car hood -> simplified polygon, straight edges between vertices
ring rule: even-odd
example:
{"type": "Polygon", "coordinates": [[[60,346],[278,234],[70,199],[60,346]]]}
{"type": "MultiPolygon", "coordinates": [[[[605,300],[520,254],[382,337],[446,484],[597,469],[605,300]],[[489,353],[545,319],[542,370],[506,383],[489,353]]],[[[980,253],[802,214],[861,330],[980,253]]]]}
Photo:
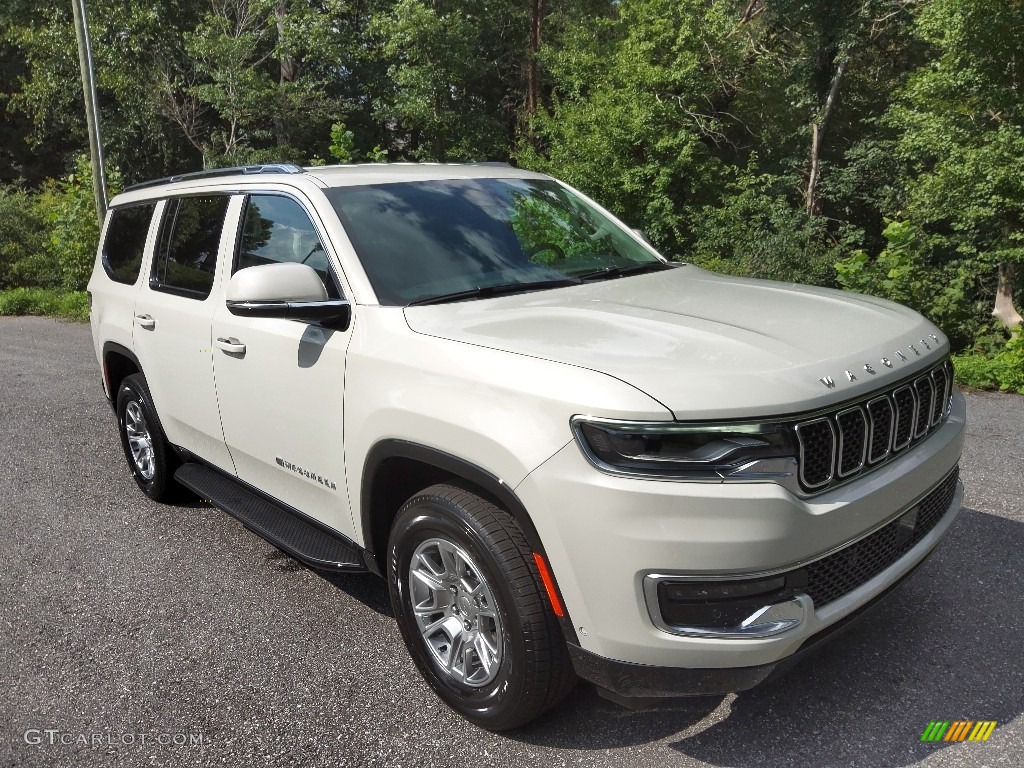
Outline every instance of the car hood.
{"type": "Polygon", "coordinates": [[[414,332],[592,369],[625,381],[662,403],[680,420],[780,415],[812,410],[863,395],[908,376],[940,360],[948,351],[948,340],[934,325],[907,308],[876,298],[829,289],[718,275],[688,265],[667,271],[505,297],[406,308],[406,320],[414,332]]]}

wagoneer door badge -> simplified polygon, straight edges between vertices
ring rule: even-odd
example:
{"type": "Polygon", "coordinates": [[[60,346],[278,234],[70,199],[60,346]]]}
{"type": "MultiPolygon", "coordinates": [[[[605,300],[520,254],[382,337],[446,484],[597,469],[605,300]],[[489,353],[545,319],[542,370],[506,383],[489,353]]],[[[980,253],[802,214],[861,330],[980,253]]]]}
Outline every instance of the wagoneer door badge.
{"type": "Polygon", "coordinates": [[[279,457],[275,457],[276,463],[280,466],[302,476],[319,483],[325,487],[337,491],[337,486],[333,481],[316,474],[304,468],[294,464],[279,457]]]}

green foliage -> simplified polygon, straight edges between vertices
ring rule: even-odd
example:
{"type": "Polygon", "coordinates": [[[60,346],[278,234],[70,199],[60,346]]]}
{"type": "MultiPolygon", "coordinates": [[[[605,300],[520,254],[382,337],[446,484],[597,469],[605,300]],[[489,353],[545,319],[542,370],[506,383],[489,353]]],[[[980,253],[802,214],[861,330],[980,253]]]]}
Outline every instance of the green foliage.
{"type": "Polygon", "coordinates": [[[0,278],[0,290],[17,285],[54,286],[59,282],[46,252],[47,240],[47,228],[45,216],[38,198],[21,189],[14,187],[0,187],[0,278]]]}
{"type": "MultiPolygon", "coordinates": [[[[61,181],[50,185],[41,197],[40,204],[46,211],[49,234],[48,251],[59,275],[61,287],[69,291],[80,291],[85,289],[91,274],[98,246],[99,232],[92,186],[91,166],[84,154],[77,159],[74,173],[70,174],[61,181]]],[[[116,194],[120,184],[120,175],[114,172],[109,174],[108,183],[112,194],[116,194]]]]}
{"type": "Polygon", "coordinates": [[[1009,340],[1003,348],[991,355],[973,354],[958,355],[953,358],[957,379],[964,386],[981,389],[993,389],[1024,394],[1024,336],[1018,335],[1009,340]]]}
{"type": "MultiPolygon", "coordinates": [[[[555,174],[585,191],[634,226],[642,229],[656,246],[673,255],[684,253],[700,202],[718,198],[723,165],[709,146],[718,133],[717,117],[707,115],[705,106],[721,86],[720,72],[708,67],[704,54],[709,46],[719,47],[736,21],[725,4],[709,4],[699,0],[636,0],[621,5],[619,17],[599,24],[592,34],[580,34],[569,40],[570,47],[551,58],[554,78],[567,84],[553,93],[551,107],[535,116],[533,141],[522,142],[516,157],[523,166],[555,174]],[[580,79],[576,67],[586,69],[586,81],[580,79]]],[[[733,64],[727,55],[715,62],[727,70],[733,64]]]]}
{"type": "MultiPolygon", "coordinates": [[[[132,181],[214,166],[268,161],[339,162],[506,160],[565,179],[644,232],[665,255],[735,274],[843,286],[908,303],[941,324],[958,348],[968,348],[988,325],[1000,265],[1017,264],[1017,297],[1024,287],[1024,4],[983,0],[760,0],[562,0],[556,4],[486,0],[89,0],[106,157],[132,181]],[[816,194],[808,214],[812,135],[819,136],[816,194]]],[[[87,175],[76,160],[86,146],[76,45],[68,5],[9,0],[0,10],[0,248],[0,285],[81,287],[92,263],[96,234],[87,175]]],[[[557,224],[542,210],[524,210],[516,225],[559,246],[557,224]]],[[[558,255],[542,249],[538,262],[558,255]]]]}
{"type": "Polygon", "coordinates": [[[835,264],[838,281],[843,288],[886,298],[914,308],[940,326],[953,340],[954,347],[961,348],[973,337],[982,321],[984,309],[974,298],[971,288],[974,280],[975,266],[963,259],[945,258],[932,239],[918,227],[906,221],[889,221],[883,233],[888,245],[874,260],[862,251],[855,251],[835,264]]]}
{"type": "Polygon", "coordinates": [[[86,292],[65,292],[49,289],[20,287],[7,290],[0,290],[0,315],[45,315],[80,321],[88,321],[90,309],[89,296],[86,292]]]}
{"type": "Polygon", "coordinates": [[[803,210],[793,204],[787,192],[793,185],[790,179],[768,175],[755,175],[753,166],[744,173],[739,172],[724,194],[720,205],[703,207],[693,224],[695,242],[687,259],[701,267],[732,274],[829,286],[834,283],[833,263],[856,241],[858,233],[847,228],[834,239],[830,234],[828,221],[820,217],[808,217],[803,210]]]}
{"type": "MultiPolygon", "coordinates": [[[[331,143],[329,147],[330,154],[340,164],[349,164],[358,162],[364,158],[362,154],[355,146],[355,138],[353,132],[345,127],[345,123],[334,123],[331,127],[331,143]]],[[[387,162],[388,150],[382,149],[379,145],[375,145],[365,156],[365,160],[375,163],[382,163],[387,162]]]]}

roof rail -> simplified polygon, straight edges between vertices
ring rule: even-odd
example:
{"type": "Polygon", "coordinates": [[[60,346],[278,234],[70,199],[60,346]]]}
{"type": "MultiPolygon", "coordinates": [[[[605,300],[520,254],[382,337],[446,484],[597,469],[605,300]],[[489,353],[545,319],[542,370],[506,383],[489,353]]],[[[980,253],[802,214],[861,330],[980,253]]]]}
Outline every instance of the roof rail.
{"type": "Polygon", "coordinates": [[[277,164],[262,164],[211,169],[201,171],[185,173],[156,179],[128,186],[122,191],[126,192],[187,180],[212,178],[233,175],[280,174],[294,174],[305,173],[304,169],[297,165],[288,163],[281,163],[277,164]]]}

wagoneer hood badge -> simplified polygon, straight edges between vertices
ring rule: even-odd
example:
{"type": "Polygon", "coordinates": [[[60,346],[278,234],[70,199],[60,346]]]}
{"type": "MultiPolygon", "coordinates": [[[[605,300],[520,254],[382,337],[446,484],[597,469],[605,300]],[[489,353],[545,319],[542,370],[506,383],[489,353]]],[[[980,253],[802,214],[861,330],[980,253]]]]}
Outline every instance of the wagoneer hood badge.
{"type": "MultiPolygon", "coordinates": [[[[940,339],[937,334],[931,333],[927,335],[931,342],[922,337],[919,341],[926,349],[931,350],[933,345],[940,345],[940,339]]],[[[818,379],[827,389],[835,389],[835,380],[830,376],[826,375],[818,379]]],[[[876,375],[877,371],[870,363],[866,363],[862,366],[865,372],[872,375],[876,375]]],[[[893,362],[888,357],[881,357],[880,361],[886,368],[894,368],[893,362]]],[[[852,382],[857,380],[857,376],[848,369],[844,371],[848,380],[852,382]]],[[[909,344],[905,347],[917,356],[921,356],[921,352],[916,348],[914,344],[909,344]]],[[[895,354],[899,357],[902,362],[909,362],[909,358],[900,350],[896,350],[895,354]]]]}
{"type": "Polygon", "coordinates": [[[948,351],[948,344],[935,326],[912,311],[883,299],[840,291],[717,275],[688,265],[665,272],[497,298],[405,308],[407,324],[416,332],[590,369],[631,384],[664,405],[678,419],[742,418],[813,410],[868,393],[929,367],[948,351]]]}

